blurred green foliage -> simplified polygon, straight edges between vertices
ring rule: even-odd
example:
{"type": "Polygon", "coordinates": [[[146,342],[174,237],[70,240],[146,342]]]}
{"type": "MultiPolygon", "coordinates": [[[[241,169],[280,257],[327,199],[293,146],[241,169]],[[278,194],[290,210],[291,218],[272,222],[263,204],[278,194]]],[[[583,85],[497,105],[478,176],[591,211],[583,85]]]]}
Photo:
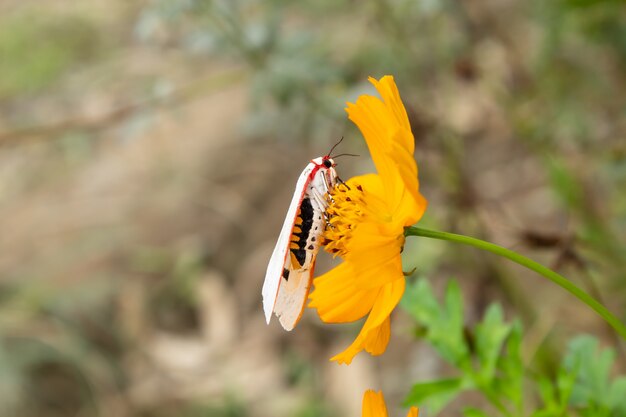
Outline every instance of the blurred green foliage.
{"type": "Polygon", "coordinates": [[[595,338],[588,336],[582,336],[571,341],[569,347],[567,355],[564,360],[563,367],[576,377],[572,384],[570,404],[580,410],[581,415],[588,417],[594,416],[603,417],[626,415],[626,376],[612,377],[615,357],[615,352],[609,348],[601,350],[595,338]]]}
{"type": "Polygon", "coordinates": [[[59,14],[55,16],[33,10],[26,10],[0,17],[0,99],[6,99],[21,94],[35,93],[53,84],[67,70],[91,59],[99,52],[100,35],[89,19],[79,15],[71,15],[59,14]]]}
{"type": "Polygon", "coordinates": [[[415,319],[418,328],[417,334],[431,345],[442,358],[459,372],[459,376],[417,383],[412,388],[405,401],[406,405],[420,405],[436,415],[461,394],[470,391],[480,392],[491,406],[487,411],[467,406],[462,412],[468,417],[484,416],[537,417],[577,416],[616,417],[626,414],[626,376],[611,377],[614,366],[614,351],[609,348],[600,350],[597,339],[590,336],[578,336],[571,341],[560,365],[553,375],[524,362],[522,352],[524,348],[524,333],[519,319],[510,324],[504,321],[502,308],[496,303],[490,304],[481,321],[470,327],[464,323],[463,303],[458,284],[453,279],[448,283],[443,302],[439,303],[426,279],[420,279],[408,287],[400,305],[415,319]]]}

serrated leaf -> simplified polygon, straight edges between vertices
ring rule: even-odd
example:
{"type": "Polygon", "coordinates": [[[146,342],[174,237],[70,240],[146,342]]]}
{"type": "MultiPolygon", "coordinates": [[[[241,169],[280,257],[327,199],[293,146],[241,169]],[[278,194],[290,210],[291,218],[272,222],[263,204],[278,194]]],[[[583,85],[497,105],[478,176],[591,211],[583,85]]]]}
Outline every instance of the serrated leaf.
{"type": "Polygon", "coordinates": [[[444,359],[462,370],[469,371],[470,361],[469,350],[463,332],[463,304],[460,289],[455,281],[451,281],[446,290],[444,306],[440,311],[439,315],[429,328],[428,338],[440,354],[444,359]]]}
{"type": "Polygon", "coordinates": [[[401,307],[411,314],[412,317],[417,321],[421,323],[427,324],[433,321],[441,314],[441,310],[437,301],[427,280],[425,279],[420,279],[415,284],[408,286],[401,301],[401,307]]]}
{"type": "Polygon", "coordinates": [[[468,369],[469,363],[469,351],[463,335],[463,304],[460,290],[456,281],[451,281],[446,290],[444,305],[439,304],[432,291],[427,281],[422,279],[408,289],[402,301],[402,305],[416,320],[427,328],[425,337],[435,348],[440,355],[448,362],[462,369],[468,369]]]}
{"type": "Polygon", "coordinates": [[[431,412],[436,413],[446,405],[463,390],[463,379],[459,378],[450,378],[414,384],[404,402],[404,406],[419,406],[428,403],[428,407],[431,412]]]}
{"type": "Polygon", "coordinates": [[[571,389],[571,395],[568,402],[580,410],[581,416],[591,416],[595,417],[623,415],[625,406],[626,384],[623,377],[612,381],[610,375],[615,355],[612,349],[599,349],[597,340],[590,336],[582,336],[573,340],[569,346],[569,351],[563,362],[562,372],[569,374],[571,389]]]}
{"type": "Polygon", "coordinates": [[[611,368],[614,358],[613,352],[609,349],[604,350],[598,356],[597,351],[598,343],[595,338],[588,336],[582,336],[574,339],[569,345],[569,351],[564,360],[564,368],[570,372],[576,374],[576,382],[573,388],[571,400],[573,404],[582,406],[589,403],[606,403],[608,399],[608,380],[611,368]]]}
{"type": "Polygon", "coordinates": [[[534,412],[531,417],[559,417],[567,415],[568,404],[575,376],[561,367],[556,378],[556,382],[546,376],[541,376],[536,380],[539,393],[544,403],[544,407],[534,412]]]}
{"type": "Polygon", "coordinates": [[[522,328],[520,321],[515,321],[512,326],[509,336],[506,343],[506,355],[501,356],[496,367],[501,370],[502,376],[496,386],[496,391],[501,392],[504,397],[508,399],[521,411],[523,400],[523,389],[524,369],[521,352],[522,328]]]}
{"type": "Polygon", "coordinates": [[[450,323],[450,327],[462,333],[463,325],[463,302],[459,284],[455,281],[450,281],[447,287],[445,297],[444,305],[445,311],[450,323]]]}
{"type": "Polygon", "coordinates": [[[503,322],[503,315],[502,310],[499,304],[492,304],[489,307],[482,322],[476,326],[475,334],[476,338],[476,348],[479,360],[479,369],[478,374],[482,382],[488,386],[491,385],[495,376],[496,364],[501,351],[502,351],[504,342],[511,330],[511,326],[503,322]]]}

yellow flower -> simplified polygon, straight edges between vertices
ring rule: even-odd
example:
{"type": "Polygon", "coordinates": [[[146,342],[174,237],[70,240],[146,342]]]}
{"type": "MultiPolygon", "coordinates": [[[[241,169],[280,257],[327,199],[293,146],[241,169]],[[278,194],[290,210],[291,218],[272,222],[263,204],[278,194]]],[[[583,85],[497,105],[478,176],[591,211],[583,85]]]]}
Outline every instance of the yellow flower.
{"type": "MultiPolygon", "coordinates": [[[[364,395],[363,399],[362,412],[362,417],[388,417],[387,411],[385,403],[383,394],[379,391],[378,393],[371,390],[367,390],[364,395]]],[[[418,417],[418,408],[414,407],[411,407],[406,417],[418,417]]]]}
{"type": "Polygon", "coordinates": [[[316,308],[321,319],[329,323],[341,323],[355,321],[370,313],[355,341],[343,352],[330,359],[349,364],[357,353],[364,349],[375,356],[385,351],[390,335],[390,315],[404,293],[405,283],[400,254],[404,244],[404,228],[418,222],[428,204],[418,189],[417,166],[413,157],[414,141],[407,115],[392,76],[385,76],[379,81],[369,78],[383,99],[365,95],[358,98],[356,104],[348,103],[347,114],[363,133],[378,174],[369,174],[352,178],[332,191],[332,201],[327,211],[330,225],[324,235],[326,242],[325,250],[344,259],[340,265],[314,280],[315,290],[311,295],[309,307],[316,308]]]}

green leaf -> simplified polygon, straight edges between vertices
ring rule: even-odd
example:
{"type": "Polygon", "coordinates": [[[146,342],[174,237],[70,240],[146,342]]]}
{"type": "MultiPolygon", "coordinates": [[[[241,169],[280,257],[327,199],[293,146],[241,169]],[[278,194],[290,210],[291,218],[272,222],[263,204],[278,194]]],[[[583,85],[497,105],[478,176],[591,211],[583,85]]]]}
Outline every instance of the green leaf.
{"type": "Polygon", "coordinates": [[[557,401],[559,408],[563,413],[567,409],[575,382],[576,378],[575,374],[572,373],[563,368],[558,370],[557,381],[557,385],[558,397],[557,401]]]}
{"type": "Polygon", "coordinates": [[[476,346],[479,362],[479,371],[478,373],[481,383],[488,386],[492,384],[495,374],[498,357],[503,348],[504,342],[511,330],[512,326],[504,323],[502,310],[499,304],[492,304],[489,307],[482,322],[476,326],[475,334],[476,338],[476,346]]]}
{"type": "Polygon", "coordinates": [[[556,383],[547,376],[542,375],[537,377],[536,383],[539,393],[544,405],[541,409],[534,412],[531,417],[557,417],[566,416],[570,397],[575,378],[573,374],[562,368],[558,372],[556,379],[556,383]]]}
{"type": "Polygon", "coordinates": [[[427,280],[422,278],[418,280],[415,284],[408,286],[402,299],[400,305],[417,321],[421,323],[427,324],[432,322],[441,314],[441,310],[437,301],[427,280]]]}
{"type": "Polygon", "coordinates": [[[613,352],[608,350],[603,352],[600,356],[596,355],[598,341],[590,336],[583,336],[577,338],[570,342],[568,355],[564,358],[564,368],[569,371],[574,373],[578,376],[576,384],[573,389],[572,402],[577,405],[581,405],[586,404],[589,398],[593,397],[601,402],[608,393],[608,379],[610,370],[613,360],[613,352]]]}
{"type": "Polygon", "coordinates": [[[442,357],[462,370],[467,370],[470,363],[469,350],[464,336],[463,325],[463,303],[460,289],[456,281],[450,281],[446,290],[444,308],[437,319],[429,329],[429,338],[442,357]]]}
{"type": "Polygon", "coordinates": [[[608,403],[611,409],[619,412],[618,415],[626,415],[626,377],[623,376],[616,379],[613,383],[609,392],[608,397],[608,403]]]}
{"type": "Polygon", "coordinates": [[[489,417],[484,411],[474,408],[464,408],[463,411],[463,415],[466,417],[489,417]]]}
{"type": "Polygon", "coordinates": [[[504,398],[509,399],[516,407],[521,414],[523,402],[523,391],[524,369],[521,352],[522,328],[520,321],[515,321],[512,326],[506,345],[506,355],[502,355],[498,361],[497,368],[501,370],[502,377],[498,379],[496,386],[496,392],[500,392],[504,398]]]}
{"type": "Polygon", "coordinates": [[[436,413],[444,407],[457,395],[463,390],[464,383],[462,378],[450,378],[414,384],[404,402],[404,406],[424,406],[425,403],[428,403],[428,408],[432,413],[436,413]]]}
{"type": "Polygon", "coordinates": [[[582,336],[574,339],[569,345],[568,353],[563,361],[562,374],[570,374],[563,387],[571,393],[568,403],[579,409],[582,416],[591,416],[595,417],[623,415],[626,392],[626,379],[622,377],[612,381],[610,376],[615,356],[613,349],[600,350],[596,339],[590,336],[582,336]]]}
{"type": "Polygon", "coordinates": [[[545,405],[545,410],[552,409],[558,409],[559,407],[558,395],[554,385],[550,379],[546,376],[540,376],[536,382],[536,386],[538,390],[540,396],[542,400],[545,405]]]}
{"type": "Polygon", "coordinates": [[[427,328],[425,337],[445,360],[463,370],[469,370],[470,359],[469,352],[463,333],[463,304],[460,290],[456,281],[451,281],[446,290],[444,304],[440,306],[432,291],[426,279],[420,279],[416,284],[409,287],[401,304],[418,322],[427,328]]]}

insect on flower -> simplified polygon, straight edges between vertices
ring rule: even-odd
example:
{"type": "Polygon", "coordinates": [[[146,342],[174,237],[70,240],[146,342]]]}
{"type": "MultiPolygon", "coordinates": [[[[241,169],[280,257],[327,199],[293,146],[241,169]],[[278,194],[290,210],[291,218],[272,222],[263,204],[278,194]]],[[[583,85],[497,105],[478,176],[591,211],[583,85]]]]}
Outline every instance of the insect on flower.
{"type": "Polygon", "coordinates": [[[405,240],[404,229],[416,223],[425,211],[427,203],[419,191],[418,172],[414,156],[414,139],[406,112],[393,78],[386,76],[378,80],[370,79],[382,98],[366,95],[360,96],[355,104],[349,103],[347,109],[349,117],[362,132],[377,170],[376,174],[368,174],[354,177],[332,189],[326,214],[330,225],[323,233],[326,251],[342,258],[343,262],[314,280],[315,289],[311,295],[309,307],[316,308],[321,319],[327,323],[345,323],[368,317],[355,341],[343,352],[331,358],[339,363],[349,364],[355,355],[364,350],[376,356],[385,352],[390,336],[390,315],[402,296],[405,286],[401,255],[405,240]]]}
{"type": "Polygon", "coordinates": [[[294,194],[277,242],[269,262],[262,291],[264,313],[268,325],[274,311],[284,329],[291,330],[295,327],[302,314],[309,291],[321,238],[327,224],[326,210],[330,201],[329,193],[335,186],[338,180],[334,161],[330,154],[341,141],[343,137],[325,156],[312,159],[299,176],[294,194]]]}

